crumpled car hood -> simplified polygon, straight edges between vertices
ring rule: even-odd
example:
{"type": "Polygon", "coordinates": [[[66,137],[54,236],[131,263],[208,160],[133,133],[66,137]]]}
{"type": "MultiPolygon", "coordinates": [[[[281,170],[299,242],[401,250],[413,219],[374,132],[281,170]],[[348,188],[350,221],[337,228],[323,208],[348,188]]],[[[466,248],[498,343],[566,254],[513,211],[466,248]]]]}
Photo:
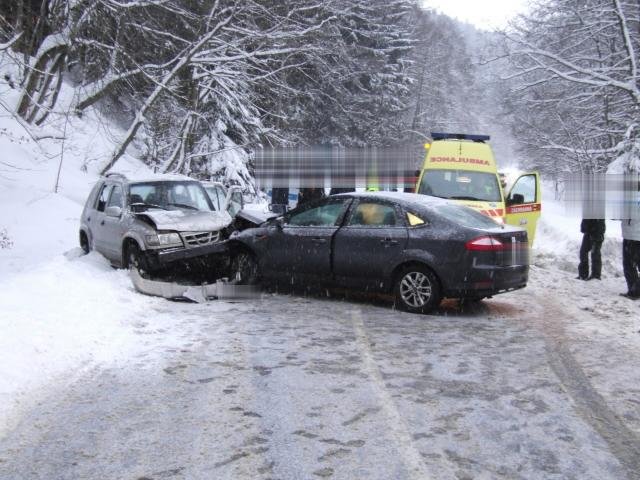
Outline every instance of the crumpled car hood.
{"type": "Polygon", "coordinates": [[[136,214],[139,217],[147,217],[152,220],[158,230],[170,230],[183,232],[206,231],[217,231],[229,225],[232,221],[231,216],[226,212],[217,212],[178,210],[172,210],[170,211],[147,211],[136,214]]]}

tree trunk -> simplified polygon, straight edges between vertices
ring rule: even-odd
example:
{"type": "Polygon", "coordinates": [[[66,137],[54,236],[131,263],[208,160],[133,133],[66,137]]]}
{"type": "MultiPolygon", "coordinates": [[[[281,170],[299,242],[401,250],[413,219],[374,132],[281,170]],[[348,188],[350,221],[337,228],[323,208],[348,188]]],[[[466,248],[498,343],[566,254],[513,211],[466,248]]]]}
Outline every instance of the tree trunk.
{"type": "Polygon", "coordinates": [[[41,53],[29,71],[19,104],[17,111],[18,115],[28,122],[32,122],[41,106],[35,99],[45,98],[43,96],[46,91],[46,87],[50,85],[50,76],[54,67],[60,68],[64,63],[59,61],[59,56],[66,56],[67,46],[63,44],[57,44],[41,53]],[[47,69],[48,64],[52,66],[47,69]]]}

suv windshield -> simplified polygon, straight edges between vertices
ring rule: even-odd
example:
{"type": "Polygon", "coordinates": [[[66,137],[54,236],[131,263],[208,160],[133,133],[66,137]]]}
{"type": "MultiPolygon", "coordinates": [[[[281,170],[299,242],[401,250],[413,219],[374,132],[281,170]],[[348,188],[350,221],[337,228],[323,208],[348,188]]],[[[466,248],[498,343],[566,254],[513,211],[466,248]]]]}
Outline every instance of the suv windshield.
{"type": "Polygon", "coordinates": [[[496,174],[491,173],[462,170],[425,170],[418,192],[417,193],[450,199],[484,201],[491,202],[498,202],[502,201],[498,181],[496,174]]]}
{"type": "Polygon", "coordinates": [[[214,209],[209,200],[206,193],[200,184],[196,182],[159,181],[155,182],[135,183],[130,185],[129,190],[129,205],[139,208],[158,208],[166,210],[174,210],[178,209],[210,211],[214,209]]]}

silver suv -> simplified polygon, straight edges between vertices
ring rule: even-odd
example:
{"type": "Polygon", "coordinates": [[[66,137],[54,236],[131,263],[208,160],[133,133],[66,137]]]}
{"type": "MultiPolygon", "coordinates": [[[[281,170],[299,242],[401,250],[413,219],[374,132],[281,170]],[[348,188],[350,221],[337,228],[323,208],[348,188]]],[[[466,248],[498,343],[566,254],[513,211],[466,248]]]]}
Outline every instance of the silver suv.
{"type": "Polygon", "coordinates": [[[242,195],[239,187],[232,187],[227,191],[225,200],[214,206],[206,191],[200,183],[187,177],[169,176],[158,176],[147,179],[131,180],[121,174],[111,173],[97,182],[88,198],[81,217],[79,237],[82,249],[86,252],[94,249],[106,257],[115,266],[125,268],[135,266],[143,271],[153,272],[172,262],[226,253],[226,241],[232,229],[233,217],[242,206],[242,195]]]}

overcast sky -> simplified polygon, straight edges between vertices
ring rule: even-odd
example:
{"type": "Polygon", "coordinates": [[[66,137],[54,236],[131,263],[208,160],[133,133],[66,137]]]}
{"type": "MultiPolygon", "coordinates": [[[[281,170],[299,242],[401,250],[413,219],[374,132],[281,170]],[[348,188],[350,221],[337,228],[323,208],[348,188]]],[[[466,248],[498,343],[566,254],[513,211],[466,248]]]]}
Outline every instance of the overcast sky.
{"type": "Polygon", "coordinates": [[[508,21],[517,14],[526,11],[527,0],[423,0],[424,7],[433,8],[447,15],[475,25],[480,28],[490,30],[494,28],[498,28],[505,27],[508,21]]]}

